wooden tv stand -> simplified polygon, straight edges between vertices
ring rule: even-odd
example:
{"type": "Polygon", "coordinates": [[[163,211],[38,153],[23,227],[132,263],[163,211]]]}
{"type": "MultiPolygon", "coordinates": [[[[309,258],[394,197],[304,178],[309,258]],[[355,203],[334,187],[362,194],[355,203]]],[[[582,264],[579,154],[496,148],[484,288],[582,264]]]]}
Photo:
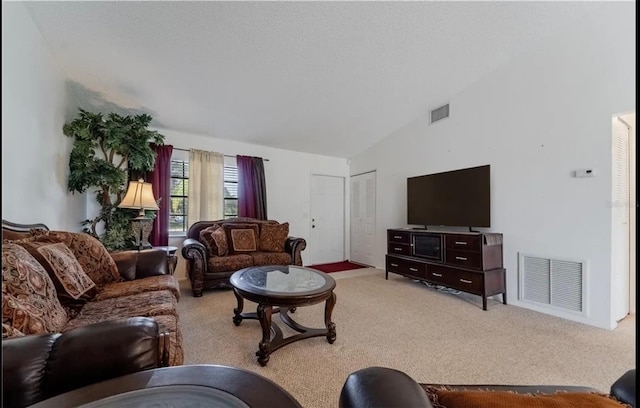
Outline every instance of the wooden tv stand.
{"type": "Polygon", "coordinates": [[[483,310],[487,310],[487,297],[501,294],[503,303],[507,304],[505,274],[503,266],[503,258],[502,233],[454,232],[408,229],[388,229],[387,234],[387,249],[385,278],[388,279],[389,272],[482,296],[483,310]]]}

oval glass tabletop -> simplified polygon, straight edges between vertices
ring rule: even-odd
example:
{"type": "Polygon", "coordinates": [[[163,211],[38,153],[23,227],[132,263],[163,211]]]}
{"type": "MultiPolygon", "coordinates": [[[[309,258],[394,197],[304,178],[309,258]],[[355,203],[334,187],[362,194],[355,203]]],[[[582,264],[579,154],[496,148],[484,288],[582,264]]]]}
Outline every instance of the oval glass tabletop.
{"type": "Polygon", "coordinates": [[[238,398],[224,391],[209,387],[194,385],[168,385],[166,386],[147,388],[123,393],[85,404],[81,405],[80,408],[156,408],[161,407],[182,408],[205,407],[228,408],[251,408],[238,398]]]}
{"type": "Polygon", "coordinates": [[[260,267],[248,268],[240,274],[239,279],[244,284],[254,288],[271,292],[288,293],[297,293],[313,291],[322,288],[327,282],[324,276],[316,271],[302,267],[290,266],[268,266],[260,267]]]}

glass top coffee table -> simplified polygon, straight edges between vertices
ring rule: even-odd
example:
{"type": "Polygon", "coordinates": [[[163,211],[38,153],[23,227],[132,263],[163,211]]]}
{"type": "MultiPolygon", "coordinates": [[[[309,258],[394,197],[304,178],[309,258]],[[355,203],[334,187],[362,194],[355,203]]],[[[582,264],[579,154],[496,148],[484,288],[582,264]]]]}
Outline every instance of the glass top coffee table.
{"type": "Polygon", "coordinates": [[[232,275],[230,279],[237,301],[237,306],[234,310],[233,322],[236,326],[240,325],[243,319],[259,319],[262,329],[262,339],[259,344],[259,349],[256,353],[259,362],[263,367],[268,363],[271,353],[280,348],[296,341],[313,337],[325,336],[330,344],[334,343],[336,336],[336,325],[331,320],[331,315],[336,302],[335,287],[335,280],[325,273],[304,267],[303,266],[269,266],[251,267],[239,270],[232,275]],[[325,328],[310,328],[302,326],[293,320],[289,313],[294,313],[297,307],[312,305],[326,301],[324,313],[325,328]],[[281,329],[272,319],[273,313],[279,313],[281,321],[299,333],[285,338],[281,329]],[[258,304],[257,313],[243,313],[244,298],[258,304]]]}

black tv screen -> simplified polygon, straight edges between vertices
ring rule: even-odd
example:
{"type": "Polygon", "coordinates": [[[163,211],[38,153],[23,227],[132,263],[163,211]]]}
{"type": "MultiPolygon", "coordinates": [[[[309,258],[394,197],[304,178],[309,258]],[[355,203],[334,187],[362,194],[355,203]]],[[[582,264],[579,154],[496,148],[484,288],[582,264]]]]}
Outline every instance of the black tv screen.
{"type": "Polygon", "coordinates": [[[407,199],[408,225],[439,226],[490,227],[490,165],[482,166],[407,178],[407,199]]]}

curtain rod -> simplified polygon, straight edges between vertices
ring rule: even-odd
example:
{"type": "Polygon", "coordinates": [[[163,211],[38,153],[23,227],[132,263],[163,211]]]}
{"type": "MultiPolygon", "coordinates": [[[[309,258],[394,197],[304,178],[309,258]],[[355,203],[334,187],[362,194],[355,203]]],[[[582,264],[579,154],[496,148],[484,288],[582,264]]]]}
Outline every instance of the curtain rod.
{"type": "MultiPolygon", "coordinates": [[[[185,149],[181,148],[173,147],[173,150],[183,151],[188,152],[191,150],[189,149],[185,149]]],[[[231,157],[235,158],[237,156],[233,155],[228,155],[224,154],[223,156],[226,157],[231,157]]],[[[267,159],[263,158],[263,161],[269,161],[271,160],[267,159]]]]}

